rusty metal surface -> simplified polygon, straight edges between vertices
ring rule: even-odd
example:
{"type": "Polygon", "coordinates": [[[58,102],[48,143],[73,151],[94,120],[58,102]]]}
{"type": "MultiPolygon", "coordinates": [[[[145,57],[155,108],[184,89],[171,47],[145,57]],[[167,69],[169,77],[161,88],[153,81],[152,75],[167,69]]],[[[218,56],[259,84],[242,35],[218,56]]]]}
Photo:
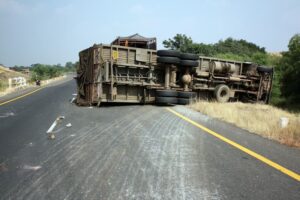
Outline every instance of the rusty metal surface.
{"type": "MultiPolygon", "coordinates": [[[[154,86],[159,86],[153,81],[156,77],[153,74],[153,69],[157,65],[156,58],[156,51],[154,50],[113,45],[109,45],[99,44],[101,45],[96,45],[84,50],[79,53],[80,59],[80,65],[77,71],[78,104],[87,105],[104,102],[120,102],[124,101],[129,102],[153,102],[155,98],[144,96],[145,92],[144,93],[145,86],[153,85],[154,86]]],[[[147,90],[146,94],[151,94],[154,93],[147,90]]]]}
{"type": "Polygon", "coordinates": [[[156,39],[155,37],[149,38],[144,37],[138,34],[134,34],[134,35],[123,37],[118,37],[110,44],[115,45],[130,47],[135,47],[140,48],[151,49],[156,50],[157,45],[156,43],[156,39]]]}

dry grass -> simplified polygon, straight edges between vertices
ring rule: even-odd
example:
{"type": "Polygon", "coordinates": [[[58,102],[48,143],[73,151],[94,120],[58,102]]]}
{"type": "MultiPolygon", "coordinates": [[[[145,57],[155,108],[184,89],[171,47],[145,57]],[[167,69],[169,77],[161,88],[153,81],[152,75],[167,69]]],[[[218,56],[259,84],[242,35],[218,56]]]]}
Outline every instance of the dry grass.
{"type": "Polygon", "coordinates": [[[262,136],[279,142],[291,146],[300,147],[300,114],[293,114],[269,105],[252,104],[234,103],[222,103],[224,104],[213,102],[197,102],[197,103],[190,105],[190,107],[202,113],[222,120],[236,125],[237,126],[262,136]],[[287,127],[281,129],[279,123],[280,117],[285,117],[289,118],[289,123],[287,127]]]}
{"type": "Polygon", "coordinates": [[[7,80],[9,78],[17,77],[21,76],[27,78],[25,79],[29,79],[29,76],[25,74],[22,74],[22,73],[11,70],[2,66],[0,66],[0,80],[7,80]]]}
{"type": "Polygon", "coordinates": [[[25,77],[28,81],[29,77],[29,76],[25,74],[23,74],[19,72],[14,71],[0,65],[0,92],[2,93],[7,90],[8,86],[8,80],[9,78],[18,77],[25,77]]]}

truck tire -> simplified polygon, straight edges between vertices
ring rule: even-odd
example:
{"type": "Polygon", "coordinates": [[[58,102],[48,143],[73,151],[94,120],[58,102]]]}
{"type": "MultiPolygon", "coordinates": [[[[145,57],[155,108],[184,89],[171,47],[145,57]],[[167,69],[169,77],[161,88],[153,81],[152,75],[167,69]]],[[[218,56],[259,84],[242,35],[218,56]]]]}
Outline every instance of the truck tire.
{"type": "Polygon", "coordinates": [[[199,66],[198,65],[198,62],[193,60],[181,60],[180,62],[180,66],[195,67],[199,66]]]}
{"type": "Polygon", "coordinates": [[[214,93],[215,97],[216,98],[218,102],[223,103],[228,102],[230,97],[230,89],[227,85],[221,84],[219,85],[218,85],[215,89],[214,93]]]}
{"type": "Polygon", "coordinates": [[[160,63],[169,64],[173,64],[177,65],[180,64],[180,59],[176,57],[157,57],[157,62],[160,63]]]}
{"type": "Polygon", "coordinates": [[[181,98],[189,98],[187,99],[192,98],[196,98],[197,95],[196,92],[178,92],[178,97],[181,98]]]}
{"type": "Polygon", "coordinates": [[[159,104],[177,104],[177,98],[175,97],[156,97],[156,103],[159,104]]]}
{"type": "Polygon", "coordinates": [[[179,98],[177,99],[178,103],[178,104],[183,105],[187,105],[192,103],[196,101],[196,99],[192,98],[194,99],[183,98],[179,98]]]}
{"type": "Polygon", "coordinates": [[[176,97],[178,96],[178,92],[174,90],[156,90],[156,96],[159,97],[176,97]]]}
{"type": "Polygon", "coordinates": [[[258,72],[265,72],[269,73],[273,72],[273,68],[266,67],[260,66],[258,66],[257,69],[258,72]]]}
{"type": "Polygon", "coordinates": [[[157,53],[158,56],[165,57],[176,57],[180,58],[180,53],[179,51],[171,50],[158,50],[157,53]]]}
{"type": "Polygon", "coordinates": [[[196,54],[186,53],[181,53],[180,56],[181,59],[184,60],[198,60],[199,58],[200,57],[196,54]]]}

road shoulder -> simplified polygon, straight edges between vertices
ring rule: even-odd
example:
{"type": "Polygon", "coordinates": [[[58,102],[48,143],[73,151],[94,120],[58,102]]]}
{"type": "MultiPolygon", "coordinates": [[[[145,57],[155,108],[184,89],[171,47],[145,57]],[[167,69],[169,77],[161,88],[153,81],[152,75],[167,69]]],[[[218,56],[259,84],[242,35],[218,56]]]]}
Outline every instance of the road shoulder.
{"type": "Polygon", "coordinates": [[[173,110],[211,130],[216,132],[229,139],[269,159],[299,174],[300,174],[300,168],[299,170],[300,162],[300,149],[289,147],[267,139],[249,132],[243,129],[237,127],[233,125],[210,117],[202,114],[187,107],[181,106],[174,106],[173,110]]]}
{"type": "Polygon", "coordinates": [[[43,83],[42,86],[38,86],[32,85],[25,88],[20,89],[0,97],[0,107],[2,103],[3,105],[12,101],[15,99],[18,99],[24,97],[44,88],[56,85],[63,83],[72,79],[72,77],[71,75],[67,75],[57,79],[51,80],[46,80],[49,82],[44,81],[44,85],[43,83]]]}

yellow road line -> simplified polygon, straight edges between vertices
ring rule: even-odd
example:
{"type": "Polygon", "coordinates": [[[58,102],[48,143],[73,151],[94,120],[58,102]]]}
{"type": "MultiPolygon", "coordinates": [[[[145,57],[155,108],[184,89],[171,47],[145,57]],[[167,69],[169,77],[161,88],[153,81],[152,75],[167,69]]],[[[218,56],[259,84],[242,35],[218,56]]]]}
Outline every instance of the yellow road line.
{"type": "Polygon", "coordinates": [[[37,89],[31,92],[25,94],[12,99],[4,102],[0,103],[0,107],[1,106],[6,104],[17,100],[30,95],[44,88],[40,88],[38,89],[37,89]]]}
{"type": "Polygon", "coordinates": [[[168,111],[174,114],[184,120],[199,128],[208,133],[216,137],[226,143],[231,145],[240,150],[250,155],[255,158],[272,167],[278,170],[294,179],[298,181],[300,181],[300,175],[280,165],[261,155],[233,141],[221,135],[194,121],[169,108],[166,108],[168,111]]]}

